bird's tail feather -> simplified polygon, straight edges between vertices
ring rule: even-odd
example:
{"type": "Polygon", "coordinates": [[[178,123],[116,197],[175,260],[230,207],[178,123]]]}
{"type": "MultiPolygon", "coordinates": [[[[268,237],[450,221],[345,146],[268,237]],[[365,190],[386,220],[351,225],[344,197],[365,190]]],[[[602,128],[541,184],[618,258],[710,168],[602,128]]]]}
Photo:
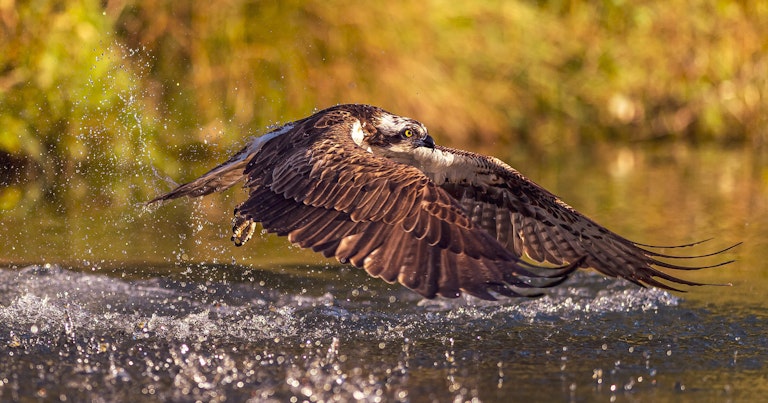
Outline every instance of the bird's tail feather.
{"type": "Polygon", "coordinates": [[[148,205],[161,201],[173,199],[185,196],[193,197],[197,197],[220,191],[226,190],[244,178],[244,170],[248,162],[248,158],[243,158],[242,153],[238,153],[234,157],[220,165],[212,169],[200,177],[192,181],[179,186],[169,192],[156,197],[146,203],[148,205]]]}

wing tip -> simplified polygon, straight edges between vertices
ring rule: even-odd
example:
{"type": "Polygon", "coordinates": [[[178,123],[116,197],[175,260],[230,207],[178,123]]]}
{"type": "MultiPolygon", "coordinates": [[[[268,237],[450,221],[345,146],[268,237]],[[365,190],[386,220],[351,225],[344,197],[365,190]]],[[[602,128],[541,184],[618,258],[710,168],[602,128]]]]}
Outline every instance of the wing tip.
{"type": "MultiPolygon", "coordinates": [[[[670,246],[655,246],[638,243],[633,243],[638,247],[642,247],[646,254],[656,257],[674,259],[693,259],[717,256],[734,249],[743,244],[744,242],[740,241],[724,248],[713,252],[697,255],[676,255],[666,254],[648,250],[643,248],[673,249],[691,247],[702,244],[711,240],[712,238],[691,243],[682,245],[670,246]]],[[[731,261],[722,264],[732,263],[731,261]]]]}

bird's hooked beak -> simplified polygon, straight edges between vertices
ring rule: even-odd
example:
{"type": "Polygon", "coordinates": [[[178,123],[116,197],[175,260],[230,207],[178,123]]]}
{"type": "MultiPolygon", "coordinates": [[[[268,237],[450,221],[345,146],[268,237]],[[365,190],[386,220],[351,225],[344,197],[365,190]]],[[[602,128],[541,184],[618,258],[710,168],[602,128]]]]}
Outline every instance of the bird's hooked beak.
{"type": "Polygon", "coordinates": [[[435,144],[434,140],[430,135],[426,135],[419,143],[419,146],[428,148],[433,149],[435,148],[435,144]]]}

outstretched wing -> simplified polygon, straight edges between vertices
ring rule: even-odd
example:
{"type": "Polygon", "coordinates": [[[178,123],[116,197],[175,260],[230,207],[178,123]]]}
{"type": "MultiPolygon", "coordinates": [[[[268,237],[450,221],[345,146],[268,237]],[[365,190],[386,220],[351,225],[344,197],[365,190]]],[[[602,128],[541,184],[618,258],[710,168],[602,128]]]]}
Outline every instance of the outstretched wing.
{"type": "Polygon", "coordinates": [[[437,296],[456,297],[462,292],[486,299],[495,299],[489,291],[509,296],[521,296],[514,288],[548,287],[561,283],[578,265],[579,261],[545,276],[532,272],[533,266],[524,262],[497,242],[489,233],[475,225],[457,202],[416,168],[373,155],[355,144],[350,133],[361,128],[357,120],[338,110],[316,120],[310,120],[278,141],[267,143],[248,163],[244,171],[250,195],[235,211],[237,222],[260,222],[267,231],[288,237],[291,242],[364,269],[370,274],[390,282],[398,282],[428,298],[437,296]]]}
{"type": "Polygon", "coordinates": [[[418,166],[436,183],[459,202],[474,225],[482,228],[502,245],[519,256],[525,254],[535,261],[559,264],[576,261],[583,258],[582,267],[591,267],[606,275],[624,278],[638,285],[650,285],[666,289],[678,290],[658,279],[686,285],[703,285],[670,275],[658,269],[693,270],[724,265],[732,261],[709,266],[684,266],[672,264],[661,259],[682,259],[716,255],[732,248],[736,245],[714,253],[698,256],[671,256],[649,250],[652,246],[635,243],[614,233],[583,215],[546,190],[531,181],[498,159],[463,151],[438,146],[433,153],[422,153],[418,158],[418,166]]]}

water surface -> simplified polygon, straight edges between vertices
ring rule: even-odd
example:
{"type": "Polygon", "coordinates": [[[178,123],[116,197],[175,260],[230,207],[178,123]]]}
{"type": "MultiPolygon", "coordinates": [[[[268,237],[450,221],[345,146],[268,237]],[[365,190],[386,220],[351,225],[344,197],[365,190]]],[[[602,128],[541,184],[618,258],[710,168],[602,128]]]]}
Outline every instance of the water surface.
{"type": "MultiPolygon", "coordinates": [[[[762,156],[747,150],[720,150],[641,146],[637,147],[602,147],[565,156],[525,156],[510,150],[502,157],[611,229],[644,243],[673,244],[714,237],[701,251],[711,251],[739,241],[746,242],[724,258],[739,260],[725,268],[683,274],[697,281],[730,283],[734,286],[694,288],[684,295],[639,287],[585,271],[539,299],[490,302],[469,299],[425,301],[404,288],[370,278],[362,272],[292,247],[282,238],[262,235],[241,249],[229,243],[230,210],[242,196],[237,190],[199,201],[177,201],[149,211],[140,204],[146,195],[114,196],[107,187],[96,190],[75,179],[64,184],[72,189],[54,198],[37,182],[2,188],[4,202],[0,226],[0,400],[126,400],[139,398],[160,401],[222,400],[287,401],[367,400],[374,401],[507,401],[511,400],[602,401],[755,401],[768,394],[766,302],[768,273],[763,257],[767,199],[762,156]]],[[[135,179],[162,192],[168,185],[160,178],[143,175],[135,179]]],[[[178,180],[192,178],[190,173],[168,173],[178,180]]],[[[130,182],[114,188],[132,189],[130,182]]]]}

